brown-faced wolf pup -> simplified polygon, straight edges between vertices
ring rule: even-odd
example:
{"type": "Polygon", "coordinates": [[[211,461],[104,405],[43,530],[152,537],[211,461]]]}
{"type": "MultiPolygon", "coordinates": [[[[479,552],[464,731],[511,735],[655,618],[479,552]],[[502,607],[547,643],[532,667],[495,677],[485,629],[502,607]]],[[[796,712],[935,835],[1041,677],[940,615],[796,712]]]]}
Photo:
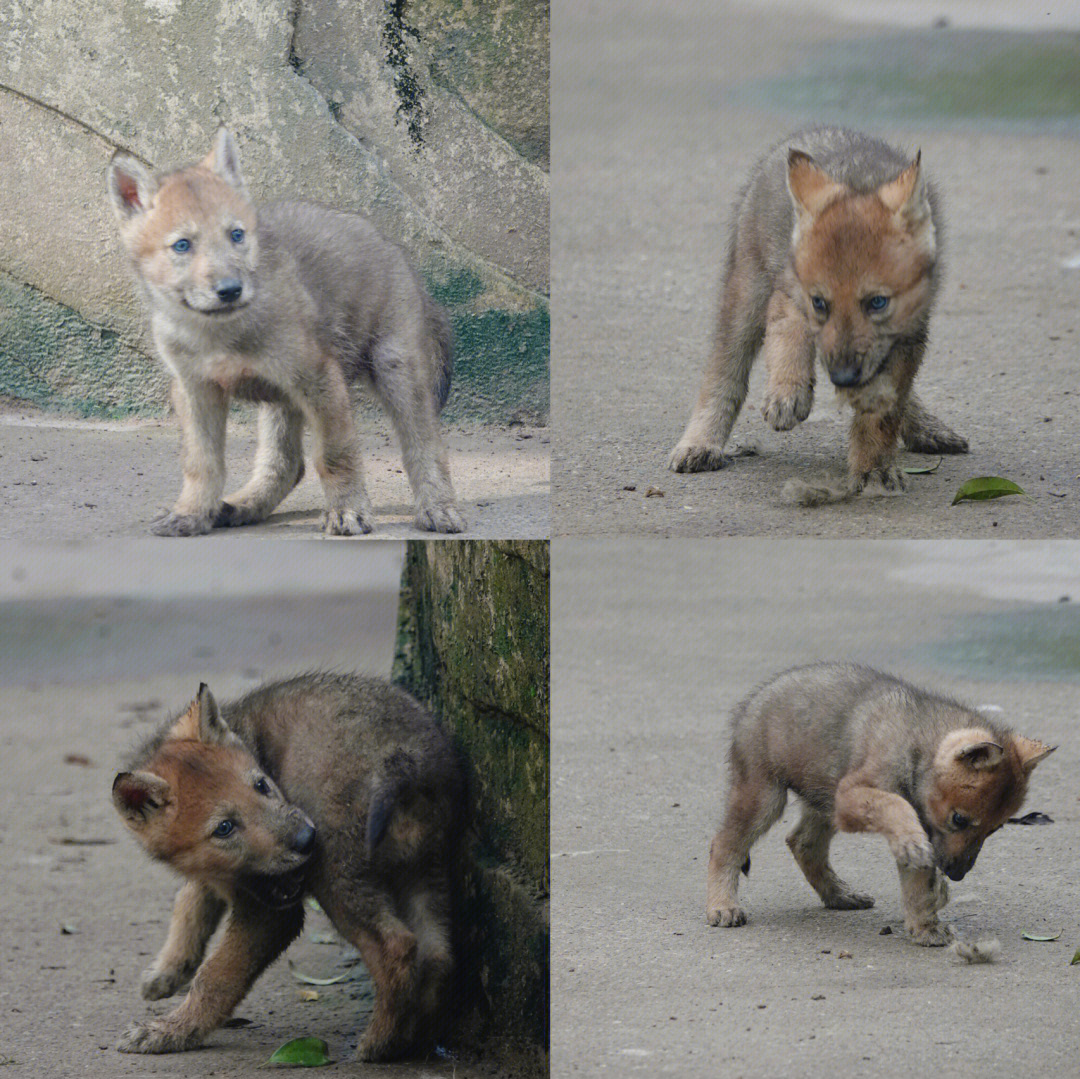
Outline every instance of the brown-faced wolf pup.
{"type": "Polygon", "coordinates": [[[383,1060],[431,1048],[445,1014],[451,967],[451,874],[462,824],[464,801],[462,772],[448,735],[410,695],[386,682],[361,677],[314,674],[267,685],[219,709],[205,685],[184,713],[166,723],[115,778],[112,801],[146,851],[184,877],[164,947],[142,979],[142,996],[152,1000],[170,996],[191,982],[184,1000],[167,1015],[132,1026],[118,1046],[123,1052],[162,1053],[192,1049],[227,1019],[258,976],[301,931],[304,895],[313,894],[342,936],[359,950],[377,988],[374,1010],[356,1054],[364,1060],[383,1060]],[[224,916],[225,927],[219,942],[204,961],[208,941],[224,916]]]}
{"type": "Polygon", "coordinates": [[[404,465],[416,499],[415,523],[419,529],[455,534],[466,527],[456,507],[437,417],[448,394],[452,367],[451,336],[445,312],[431,300],[401,249],[383,239],[363,217],[299,202],[279,202],[256,209],[247,196],[233,136],[222,127],[208,156],[198,164],[154,175],[128,154],[116,154],[108,169],[108,190],[160,358],[173,379],[173,400],[183,427],[183,488],[172,510],[153,524],[152,532],[165,536],[192,536],[220,527],[251,524],[265,519],[303,477],[302,431],[306,422],[313,431],[315,464],[325,492],[324,530],[333,536],[371,532],[376,518],[364,484],[350,397],[352,384],[371,386],[390,415],[402,445],[404,465]],[[223,500],[225,428],[231,396],[260,402],[255,467],[250,481],[223,500]]]}
{"type": "Polygon", "coordinates": [[[917,452],[966,453],[968,443],[928,412],[911,390],[926,347],[929,319],[941,272],[941,214],[918,155],[913,160],[876,138],[841,128],[815,128],[792,135],[758,162],[737,204],[711,350],[700,392],[687,428],[670,455],[669,466],[678,473],[722,468],[725,462],[724,448],[747,393],[751,365],[760,350],[769,373],[762,413],[775,430],[788,430],[809,416],[813,399],[815,354],[841,398],[853,408],[846,482],[839,488],[788,481],[784,497],[806,505],[845,499],[858,494],[873,475],[888,488],[904,488],[904,476],[893,464],[898,439],[917,452]]]}
{"type": "Polygon", "coordinates": [[[752,693],[733,711],[730,759],[731,782],[725,818],[710,847],[707,916],[710,925],[739,926],[747,919],[736,898],[740,870],[748,872],[750,847],[781,817],[790,789],[803,801],[802,817],[786,841],[807,879],[829,909],[858,909],[873,906],[873,899],[852,889],[834,873],[828,862],[829,844],[836,831],[881,833],[888,840],[899,869],[905,926],[912,940],[927,947],[948,944],[952,930],[938,921],[937,910],[947,902],[947,887],[939,872],[958,882],[971,869],[986,837],[999,828],[1022,805],[1032,769],[1055,748],[1027,738],[957,702],[922,691],[894,677],[857,665],[822,664],[785,671],[752,693]]]}

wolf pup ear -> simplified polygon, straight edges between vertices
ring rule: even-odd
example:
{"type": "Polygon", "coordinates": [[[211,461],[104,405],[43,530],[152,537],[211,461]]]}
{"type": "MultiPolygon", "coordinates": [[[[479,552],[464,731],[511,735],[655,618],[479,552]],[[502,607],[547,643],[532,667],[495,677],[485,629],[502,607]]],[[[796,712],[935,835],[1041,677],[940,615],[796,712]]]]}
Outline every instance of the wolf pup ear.
{"type": "Polygon", "coordinates": [[[970,767],[982,770],[996,767],[1002,761],[1004,754],[1003,748],[994,742],[982,741],[967,744],[956,753],[956,759],[970,767]]]}
{"type": "Polygon", "coordinates": [[[197,741],[207,744],[224,744],[235,740],[235,736],[223,720],[215,700],[205,683],[201,683],[196,697],[171,729],[170,735],[176,739],[197,741]]]}
{"type": "Polygon", "coordinates": [[[116,775],[112,789],[112,800],[118,811],[129,825],[136,828],[148,822],[151,817],[169,802],[170,788],[166,780],[154,774],[145,772],[121,772],[116,775]]]}
{"type": "Polygon", "coordinates": [[[1033,740],[1020,736],[1016,736],[1014,742],[1024,773],[1029,775],[1036,765],[1054,751],[1058,747],[1048,745],[1037,740],[1033,740]]]}
{"type": "Polygon", "coordinates": [[[208,168],[246,196],[246,190],[240,166],[239,150],[232,134],[226,127],[221,126],[216,133],[212,150],[201,163],[203,167],[208,168]]]}
{"type": "Polygon", "coordinates": [[[835,181],[822,171],[809,155],[797,149],[790,149],[788,156],[787,184],[797,216],[797,225],[801,225],[816,215],[830,202],[845,191],[844,186],[835,181]]]}
{"type": "Polygon", "coordinates": [[[150,173],[136,158],[118,151],[112,159],[108,167],[106,181],[111,204],[118,220],[126,221],[139,214],[146,212],[158,186],[150,173]]]}
{"type": "Polygon", "coordinates": [[[921,167],[921,151],[918,151],[912,163],[903,170],[896,179],[881,186],[877,192],[878,198],[893,214],[902,219],[910,230],[917,231],[921,227],[929,224],[932,230],[931,211],[928,191],[921,167]]]}

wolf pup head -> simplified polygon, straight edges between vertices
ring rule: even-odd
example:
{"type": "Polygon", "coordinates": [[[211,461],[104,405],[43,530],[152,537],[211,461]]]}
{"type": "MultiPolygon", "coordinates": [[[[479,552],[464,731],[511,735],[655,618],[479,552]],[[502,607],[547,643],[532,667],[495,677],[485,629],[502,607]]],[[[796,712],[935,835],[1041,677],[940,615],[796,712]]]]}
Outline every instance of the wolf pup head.
{"type": "Polygon", "coordinates": [[[1018,735],[1002,738],[978,727],[952,731],[938,746],[923,799],[928,828],[938,864],[950,879],[959,882],[972,867],[986,837],[999,828],[1018,810],[1026,795],[1028,779],[1035,766],[1056,748],[1018,735]]]}
{"type": "Polygon", "coordinates": [[[155,742],[135,770],[117,773],[112,790],[113,802],[124,821],[151,856],[166,863],[182,875],[205,884],[224,896],[233,897],[238,891],[270,906],[281,907],[298,902],[303,893],[304,869],[316,848],[315,826],[301,810],[285,801],[282,793],[223,720],[209,691],[204,684],[192,704],[155,742]]]}
{"type": "Polygon", "coordinates": [[[837,388],[851,389],[865,385],[879,372],[896,340],[922,334],[931,291],[936,251],[935,228],[920,155],[893,180],[868,193],[858,193],[828,177],[806,153],[792,149],[789,154],[787,179],[795,214],[791,256],[793,269],[803,292],[804,312],[828,375],[837,388]]]}
{"type": "Polygon", "coordinates": [[[257,260],[256,213],[245,192],[235,140],[226,128],[219,129],[212,150],[200,163],[164,174],[152,175],[137,159],[119,152],[108,167],[107,184],[111,204],[120,225],[123,246],[138,268],[140,278],[154,295],[200,317],[223,320],[244,307],[253,299],[257,260]]]}

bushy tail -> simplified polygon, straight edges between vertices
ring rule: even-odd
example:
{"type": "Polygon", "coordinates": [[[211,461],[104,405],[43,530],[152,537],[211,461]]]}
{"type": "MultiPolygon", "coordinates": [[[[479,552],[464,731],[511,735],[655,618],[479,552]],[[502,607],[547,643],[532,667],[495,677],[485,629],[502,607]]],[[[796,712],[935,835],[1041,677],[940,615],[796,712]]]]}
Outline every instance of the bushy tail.
{"type": "Polygon", "coordinates": [[[443,408],[449,395],[454,365],[452,329],[446,310],[424,293],[424,315],[430,340],[430,351],[435,394],[439,412],[443,408]]]}

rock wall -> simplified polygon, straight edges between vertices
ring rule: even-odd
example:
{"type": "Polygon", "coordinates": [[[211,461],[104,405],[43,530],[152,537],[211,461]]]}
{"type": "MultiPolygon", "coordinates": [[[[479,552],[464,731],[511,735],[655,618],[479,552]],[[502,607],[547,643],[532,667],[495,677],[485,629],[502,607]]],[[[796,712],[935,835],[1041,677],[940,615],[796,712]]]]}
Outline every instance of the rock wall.
{"type": "Polygon", "coordinates": [[[123,0],[89,9],[81,0],[5,0],[0,25],[0,133],[8,152],[0,156],[0,394],[85,413],[113,415],[164,408],[166,383],[154,362],[104,194],[104,168],[119,147],[160,168],[203,157],[219,124],[228,124],[237,135],[249,188],[256,201],[298,196],[363,213],[410,250],[436,297],[449,308],[458,343],[456,379],[447,414],[502,422],[543,419],[547,414],[548,282],[547,4],[524,0],[123,0]]]}
{"type": "Polygon", "coordinates": [[[523,1050],[513,1074],[547,1074],[548,1019],[549,761],[549,656],[548,546],[547,542],[411,542],[403,571],[395,678],[434,710],[454,733],[468,764],[475,844],[466,879],[469,937],[462,949],[463,981],[468,999],[463,1026],[466,1040],[500,1051],[508,1046],[523,1050]]]}

